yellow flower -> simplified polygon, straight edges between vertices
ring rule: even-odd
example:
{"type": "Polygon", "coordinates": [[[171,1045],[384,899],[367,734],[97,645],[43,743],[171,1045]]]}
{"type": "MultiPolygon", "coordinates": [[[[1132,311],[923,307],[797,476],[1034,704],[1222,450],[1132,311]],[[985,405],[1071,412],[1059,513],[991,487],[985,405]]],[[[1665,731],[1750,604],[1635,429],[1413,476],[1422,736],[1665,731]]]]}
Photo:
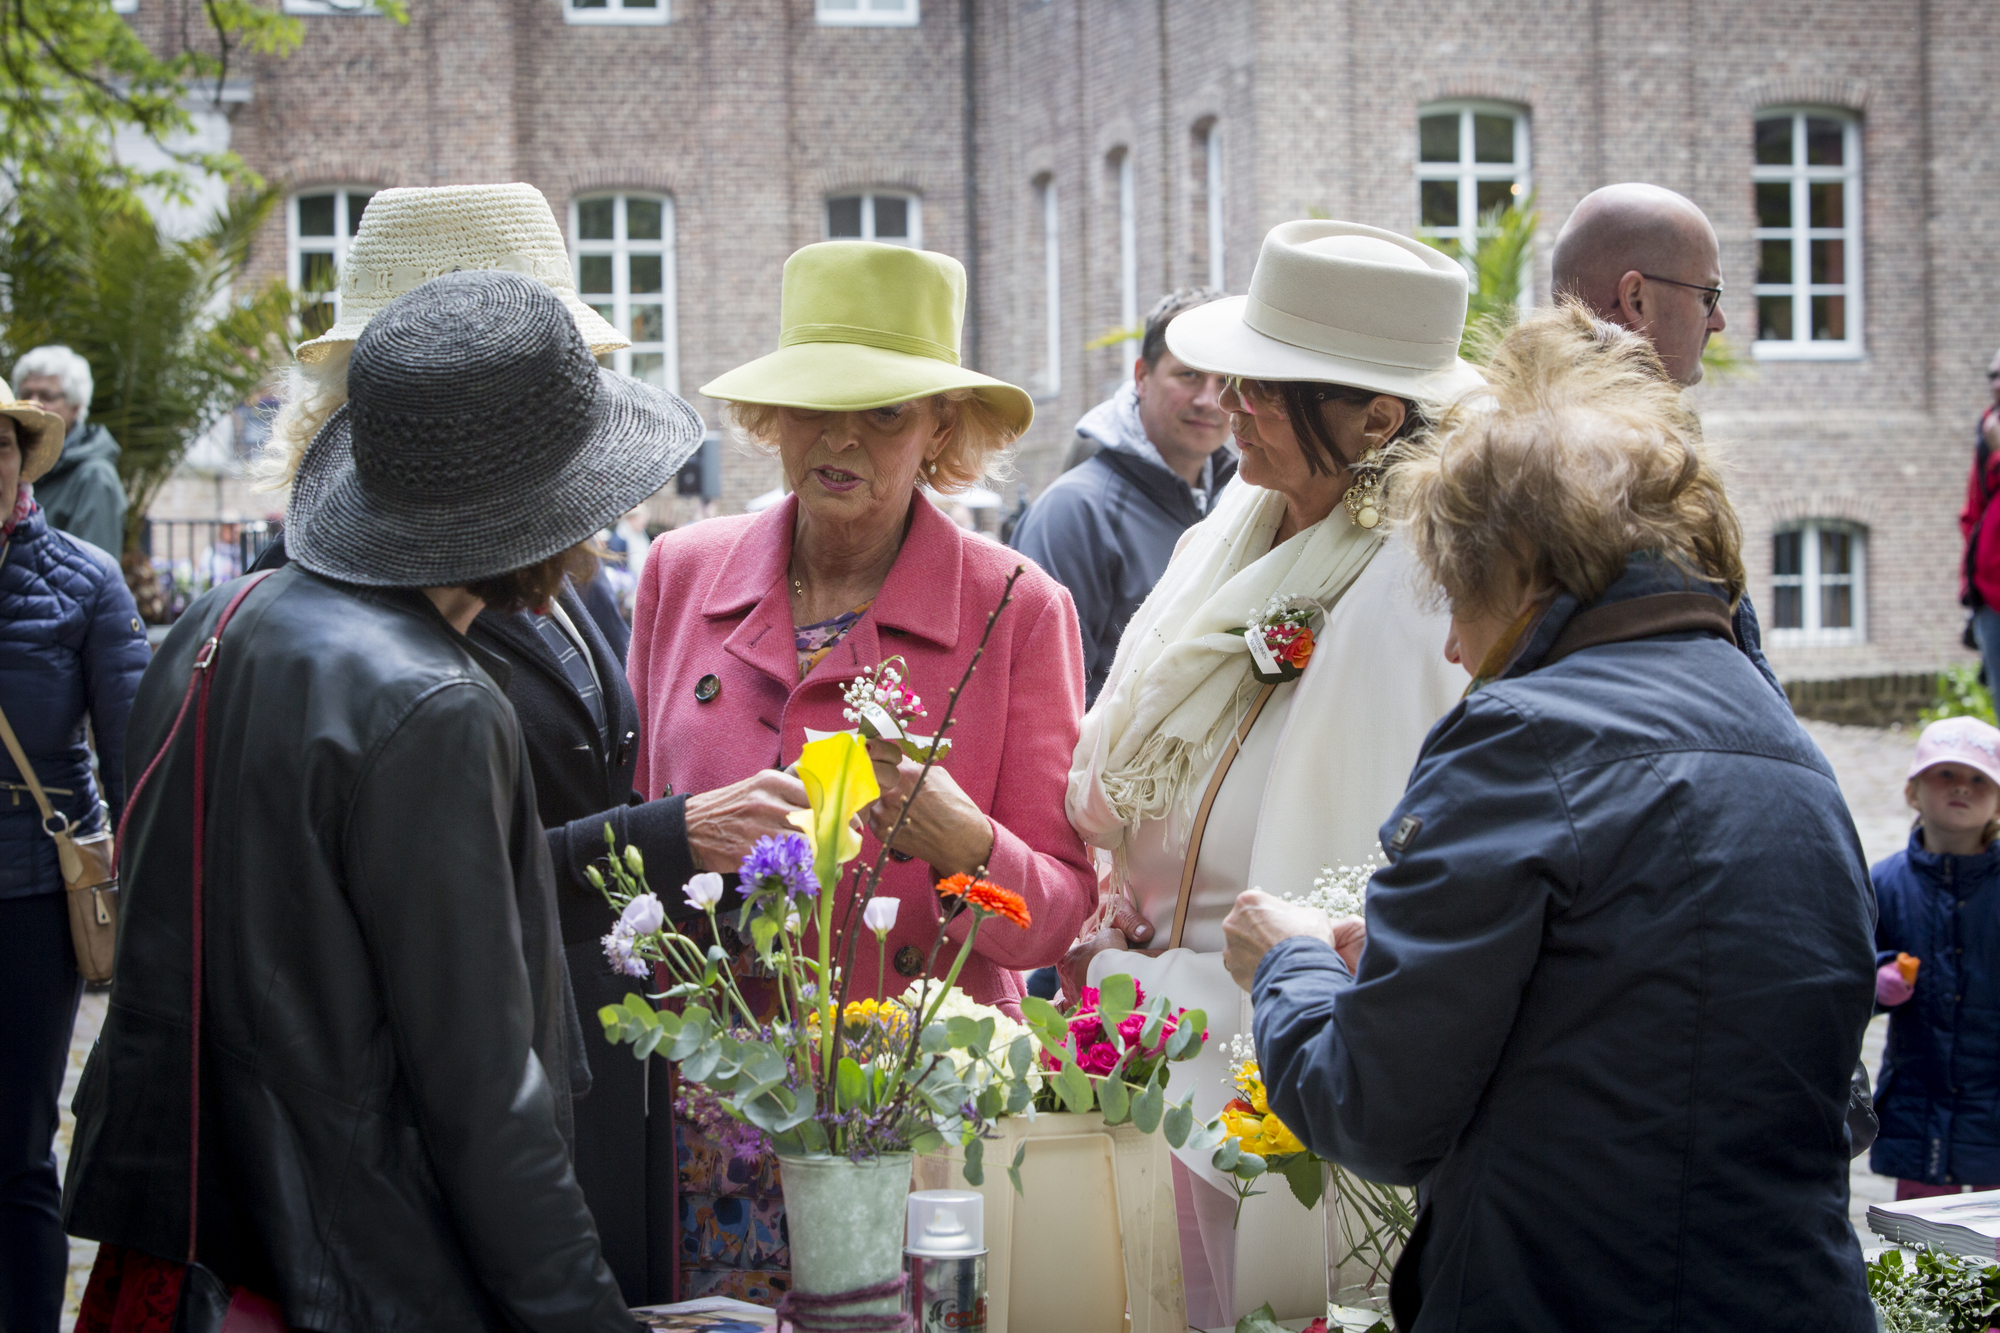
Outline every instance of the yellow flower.
{"type": "Polygon", "coordinates": [[[1241,1096],[1253,1106],[1260,1115],[1268,1114],[1269,1110],[1266,1092],[1256,1060],[1247,1060],[1236,1069],[1235,1082],[1241,1096]]]}
{"type": "Polygon", "coordinates": [[[1258,1149],[1259,1155],[1267,1157],[1304,1151],[1304,1145],[1275,1114],[1266,1114],[1261,1121],[1261,1141],[1265,1146],[1258,1149]]]}

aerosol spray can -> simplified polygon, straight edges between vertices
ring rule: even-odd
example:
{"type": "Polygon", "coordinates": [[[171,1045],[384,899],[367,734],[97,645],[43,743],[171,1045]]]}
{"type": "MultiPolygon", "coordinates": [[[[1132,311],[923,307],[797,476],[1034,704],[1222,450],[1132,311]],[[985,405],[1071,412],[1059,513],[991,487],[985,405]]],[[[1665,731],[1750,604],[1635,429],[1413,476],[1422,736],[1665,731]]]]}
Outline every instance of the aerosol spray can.
{"type": "Polygon", "coordinates": [[[983,1243],[982,1196],[976,1192],[956,1190],[915,1191],[909,1196],[905,1256],[909,1278],[906,1313],[911,1315],[916,1333],[983,1333],[986,1328],[986,1249],[983,1243]]]}

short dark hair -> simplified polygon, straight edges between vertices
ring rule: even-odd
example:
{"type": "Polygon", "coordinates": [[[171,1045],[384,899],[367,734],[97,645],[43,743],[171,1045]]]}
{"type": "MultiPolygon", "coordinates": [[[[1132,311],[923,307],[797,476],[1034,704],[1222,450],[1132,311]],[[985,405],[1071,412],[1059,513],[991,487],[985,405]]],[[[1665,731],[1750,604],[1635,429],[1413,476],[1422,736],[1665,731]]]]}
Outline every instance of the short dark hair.
{"type": "Polygon", "coordinates": [[[1203,286],[1178,289],[1162,297],[1146,315],[1140,356],[1150,367],[1156,365],[1161,355],[1166,351],[1165,332],[1168,325],[1174,318],[1186,311],[1224,297],[1226,293],[1216,288],[1203,286]]]}
{"type": "Polygon", "coordinates": [[[595,576],[598,556],[595,538],[533,564],[466,584],[466,591],[485,602],[487,608],[504,615],[523,610],[541,610],[560,592],[566,579],[574,576],[580,585],[595,576]]]}

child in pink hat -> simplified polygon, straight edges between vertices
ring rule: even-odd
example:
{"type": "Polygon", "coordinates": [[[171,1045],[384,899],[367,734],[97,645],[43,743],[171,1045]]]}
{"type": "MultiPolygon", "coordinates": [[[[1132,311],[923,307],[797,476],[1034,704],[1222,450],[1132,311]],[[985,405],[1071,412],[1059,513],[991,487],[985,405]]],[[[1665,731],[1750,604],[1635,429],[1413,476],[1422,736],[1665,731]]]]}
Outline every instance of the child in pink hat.
{"type": "Polygon", "coordinates": [[[1871,1169],[1898,1178],[1898,1200],[1997,1187],[2000,1178],[2000,847],[2000,730],[1972,717],[1935,721],[1922,732],[1907,779],[1906,798],[1919,815],[1908,846],[1871,869],[1878,902],[1877,1003],[1892,1013],[1889,1039],[1875,1098],[1882,1129],[1871,1151],[1871,1169]]]}

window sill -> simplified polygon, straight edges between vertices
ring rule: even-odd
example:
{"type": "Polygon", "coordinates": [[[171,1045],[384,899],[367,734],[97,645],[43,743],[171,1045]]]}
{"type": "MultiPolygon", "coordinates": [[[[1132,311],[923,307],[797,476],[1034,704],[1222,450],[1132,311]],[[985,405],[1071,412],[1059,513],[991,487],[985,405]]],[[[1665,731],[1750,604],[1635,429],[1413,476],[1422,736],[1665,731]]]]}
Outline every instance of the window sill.
{"type": "Polygon", "coordinates": [[[663,5],[655,10],[577,10],[564,5],[564,20],[566,24],[578,26],[666,26],[671,22],[669,10],[663,5]]]}
{"type": "Polygon", "coordinates": [[[1813,361],[1860,360],[1865,358],[1864,348],[1857,342],[1806,342],[1771,340],[1756,340],[1749,344],[1752,359],[1760,361],[1813,361]]]}
{"type": "Polygon", "coordinates": [[[912,28],[919,26],[919,17],[915,15],[836,15],[820,14],[816,16],[816,26],[831,27],[912,28]]]}
{"type": "Polygon", "coordinates": [[[1863,647],[1868,641],[1863,633],[1850,629],[1826,630],[1772,629],[1765,632],[1764,639],[1766,646],[1776,649],[1824,649],[1863,647]]]}
{"type": "Polygon", "coordinates": [[[381,12],[372,0],[283,0],[282,13],[299,16],[381,17],[381,12]]]}

